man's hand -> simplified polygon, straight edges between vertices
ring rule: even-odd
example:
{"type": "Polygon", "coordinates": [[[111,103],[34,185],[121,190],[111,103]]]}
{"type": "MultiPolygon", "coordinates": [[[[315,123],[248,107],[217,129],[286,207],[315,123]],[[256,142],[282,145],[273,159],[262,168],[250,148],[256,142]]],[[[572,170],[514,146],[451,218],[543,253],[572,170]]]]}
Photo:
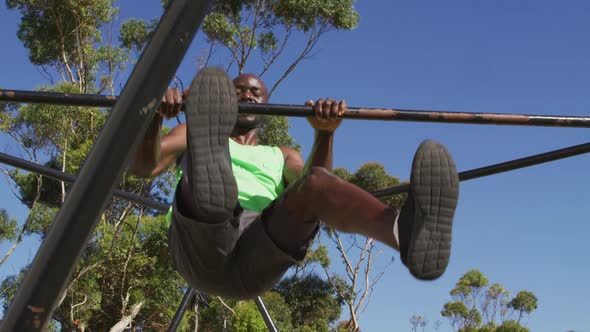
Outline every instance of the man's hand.
{"type": "Polygon", "coordinates": [[[313,128],[319,131],[330,132],[334,132],[342,122],[341,116],[347,109],[346,102],[342,101],[338,102],[333,100],[320,98],[314,103],[311,99],[304,104],[307,106],[312,106],[315,113],[315,118],[309,117],[308,121],[313,128]]]}
{"type": "Polygon", "coordinates": [[[163,118],[166,119],[172,118],[177,116],[181,109],[182,101],[182,94],[178,88],[168,88],[164,95],[160,106],[158,110],[159,115],[163,118]]]}

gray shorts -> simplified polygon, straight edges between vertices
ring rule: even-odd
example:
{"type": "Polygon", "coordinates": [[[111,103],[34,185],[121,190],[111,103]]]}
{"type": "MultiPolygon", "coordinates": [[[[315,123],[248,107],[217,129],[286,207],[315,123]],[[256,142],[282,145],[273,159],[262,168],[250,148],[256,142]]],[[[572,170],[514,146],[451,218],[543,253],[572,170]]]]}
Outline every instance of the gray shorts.
{"type": "Polygon", "coordinates": [[[173,218],[169,233],[169,247],[173,262],[182,276],[197,290],[212,295],[240,299],[250,299],[272,288],[290,267],[305,257],[308,247],[317,232],[317,228],[300,249],[287,253],[276,246],[268,232],[265,223],[278,222],[288,225],[298,225],[283,204],[283,196],[274,202],[261,213],[245,210],[237,217],[217,223],[206,222],[188,218],[180,212],[175,201],[173,207],[173,218]]]}

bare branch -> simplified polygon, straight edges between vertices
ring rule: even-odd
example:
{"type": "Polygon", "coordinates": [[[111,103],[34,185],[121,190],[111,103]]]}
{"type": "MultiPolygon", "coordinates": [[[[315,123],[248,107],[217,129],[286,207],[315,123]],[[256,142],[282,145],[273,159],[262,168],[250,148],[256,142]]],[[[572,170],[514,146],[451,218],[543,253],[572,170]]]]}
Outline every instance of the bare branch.
{"type": "Polygon", "coordinates": [[[321,22],[319,28],[314,27],[314,28],[310,33],[308,40],[305,47],[296,59],[291,64],[288,68],[270,90],[269,95],[270,96],[282,82],[297,66],[301,61],[307,58],[309,54],[313,49],[322,35],[329,30],[329,24],[326,22],[321,22]]]}
{"type": "Polygon", "coordinates": [[[130,242],[132,243],[128,249],[127,256],[124,264],[122,277],[121,280],[121,287],[124,287],[127,271],[128,266],[131,259],[131,256],[135,247],[135,243],[134,240],[140,225],[142,216],[144,208],[140,208],[140,212],[138,216],[137,217],[137,221],[134,228],[130,242]]]}
{"type": "Polygon", "coordinates": [[[285,35],[283,41],[277,51],[273,50],[272,53],[270,60],[269,60],[263,58],[264,65],[263,69],[259,75],[257,76],[262,77],[272,65],[280,56],[284,50],[291,35],[292,29],[291,25],[286,28],[285,35]]]}
{"type": "Polygon", "coordinates": [[[133,306],[132,307],[129,314],[128,315],[124,315],[119,322],[114,325],[110,330],[110,332],[122,332],[130,326],[133,320],[137,315],[141,309],[144,303],[145,302],[141,301],[133,306]]]}
{"type": "Polygon", "coordinates": [[[366,238],[366,244],[359,261],[359,266],[362,261],[365,253],[368,253],[367,261],[365,269],[364,278],[364,290],[360,298],[357,302],[357,304],[355,308],[355,312],[359,313],[358,312],[369,293],[371,288],[369,277],[369,273],[371,269],[372,257],[372,253],[374,246],[374,241],[370,238],[366,238]]]}
{"type": "Polygon", "coordinates": [[[88,298],[86,297],[88,296],[84,295],[84,300],[81,302],[76,304],[72,304],[70,307],[70,316],[71,322],[73,322],[75,321],[74,316],[74,309],[77,307],[82,305],[86,303],[88,298]]]}
{"type": "Polygon", "coordinates": [[[235,315],[235,311],[229,306],[224,302],[222,298],[218,296],[217,298],[223,306],[229,310],[233,315],[235,315]]]}
{"type": "MultiPolygon", "coordinates": [[[[350,261],[344,250],[340,250],[341,254],[341,256],[345,262],[347,274],[350,276],[354,273],[354,270],[350,261]]],[[[338,232],[334,231],[334,235],[336,239],[338,246],[338,248],[344,248],[338,232]]]]}

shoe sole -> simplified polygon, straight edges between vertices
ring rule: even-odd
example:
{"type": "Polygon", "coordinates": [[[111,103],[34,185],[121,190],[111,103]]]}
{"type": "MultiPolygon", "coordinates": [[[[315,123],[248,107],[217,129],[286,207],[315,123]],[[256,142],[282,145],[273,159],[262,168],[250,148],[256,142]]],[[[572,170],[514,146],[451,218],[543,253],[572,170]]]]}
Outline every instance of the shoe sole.
{"type": "Polygon", "coordinates": [[[190,91],[186,99],[187,144],[189,165],[188,176],[197,210],[202,217],[218,219],[232,216],[237,203],[238,190],[232,171],[229,149],[229,137],[234,127],[237,117],[237,99],[232,81],[222,69],[209,67],[201,70],[191,83],[190,91]]]}
{"type": "Polygon", "coordinates": [[[439,143],[432,141],[425,141],[420,146],[413,160],[410,187],[411,194],[414,198],[415,204],[414,223],[408,248],[407,265],[410,271],[416,278],[424,280],[432,280],[442,276],[449,262],[451,246],[453,217],[457,205],[459,190],[459,181],[455,163],[446,148],[439,143]]]}

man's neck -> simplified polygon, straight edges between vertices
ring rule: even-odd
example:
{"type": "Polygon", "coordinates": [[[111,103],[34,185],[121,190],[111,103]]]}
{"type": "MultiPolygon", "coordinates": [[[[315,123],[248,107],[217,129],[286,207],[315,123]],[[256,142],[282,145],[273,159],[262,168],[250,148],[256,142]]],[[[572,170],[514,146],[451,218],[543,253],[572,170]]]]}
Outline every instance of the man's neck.
{"type": "Polygon", "coordinates": [[[258,129],[256,128],[244,133],[234,131],[231,136],[232,139],[239,144],[246,145],[258,145],[258,129]]]}

